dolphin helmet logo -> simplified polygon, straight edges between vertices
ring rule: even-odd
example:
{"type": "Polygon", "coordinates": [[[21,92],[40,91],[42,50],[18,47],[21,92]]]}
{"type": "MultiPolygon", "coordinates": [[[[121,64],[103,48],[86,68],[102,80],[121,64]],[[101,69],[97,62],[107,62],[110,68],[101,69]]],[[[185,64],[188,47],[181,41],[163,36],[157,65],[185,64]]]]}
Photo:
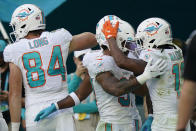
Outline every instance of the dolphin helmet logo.
{"type": "Polygon", "coordinates": [[[157,34],[157,33],[159,29],[162,25],[163,24],[157,25],[156,23],[152,23],[146,26],[148,27],[143,30],[149,35],[152,36],[156,34],[157,34]]]}
{"type": "Polygon", "coordinates": [[[19,12],[21,13],[17,13],[19,14],[15,16],[18,17],[19,20],[23,21],[29,18],[27,17],[33,13],[34,13],[33,9],[32,11],[29,11],[25,9],[24,9],[19,12]]]}

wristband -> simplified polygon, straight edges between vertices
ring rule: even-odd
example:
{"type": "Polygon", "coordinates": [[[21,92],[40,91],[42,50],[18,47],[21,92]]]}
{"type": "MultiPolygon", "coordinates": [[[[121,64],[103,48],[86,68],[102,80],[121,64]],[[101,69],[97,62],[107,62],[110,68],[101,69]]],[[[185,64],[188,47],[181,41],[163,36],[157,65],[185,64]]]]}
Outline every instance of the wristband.
{"type": "Polygon", "coordinates": [[[20,123],[21,122],[11,122],[11,131],[19,131],[20,123]]]}
{"type": "Polygon", "coordinates": [[[145,73],[142,74],[136,77],[137,81],[142,85],[149,79],[148,75],[145,73]]]}
{"type": "Polygon", "coordinates": [[[58,111],[59,109],[59,107],[57,103],[54,103],[55,106],[58,111]]]}
{"type": "Polygon", "coordinates": [[[80,100],[76,94],[74,93],[76,92],[73,92],[69,94],[70,96],[70,98],[71,96],[74,101],[76,106],[77,105],[80,104],[80,100]]]}

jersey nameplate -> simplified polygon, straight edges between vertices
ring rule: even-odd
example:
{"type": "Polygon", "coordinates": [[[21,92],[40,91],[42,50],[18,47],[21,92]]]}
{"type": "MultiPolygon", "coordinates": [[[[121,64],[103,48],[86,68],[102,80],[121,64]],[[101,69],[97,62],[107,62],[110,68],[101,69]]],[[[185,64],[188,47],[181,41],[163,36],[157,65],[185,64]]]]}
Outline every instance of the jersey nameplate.
{"type": "Polygon", "coordinates": [[[47,37],[42,37],[44,38],[37,39],[33,41],[33,43],[31,42],[27,43],[29,44],[29,48],[32,49],[41,47],[45,45],[48,45],[49,41],[48,43],[47,37]]]}
{"type": "Polygon", "coordinates": [[[183,58],[182,54],[180,50],[176,51],[175,51],[171,53],[169,53],[169,55],[172,61],[174,61],[179,60],[183,58]]]}

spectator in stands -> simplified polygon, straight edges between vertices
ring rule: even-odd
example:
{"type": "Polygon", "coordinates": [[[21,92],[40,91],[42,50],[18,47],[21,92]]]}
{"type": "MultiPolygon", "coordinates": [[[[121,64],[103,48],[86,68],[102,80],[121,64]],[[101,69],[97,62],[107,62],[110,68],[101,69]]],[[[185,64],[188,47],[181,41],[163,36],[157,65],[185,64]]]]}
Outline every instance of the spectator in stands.
{"type": "MultiPolygon", "coordinates": [[[[75,114],[74,115],[75,117],[76,131],[95,131],[99,120],[98,109],[97,107],[95,98],[93,93],[91,93],[91,95],[85,100],[80,104],[74,107],[73,108],[75,114]]],[[[85,49],[87,50],[78,51],[74,51],[74,62],[76,65],[76,70],[75,72],[68,75],[67,80],[69,93],[73,92],[77,89],[84,78],[84,74],[87,70],[86,69],[82,64],[82,61],[85,54],[86,53],[92,50],[90,49],[85,49]]]]}

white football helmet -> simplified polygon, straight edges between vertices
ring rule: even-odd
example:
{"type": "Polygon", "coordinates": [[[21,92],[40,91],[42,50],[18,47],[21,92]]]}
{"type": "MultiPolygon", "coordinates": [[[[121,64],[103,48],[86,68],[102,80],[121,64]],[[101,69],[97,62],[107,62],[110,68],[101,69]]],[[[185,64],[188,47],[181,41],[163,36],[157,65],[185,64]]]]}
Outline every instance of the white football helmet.
{"type": "Polygon", "coordinates": [[[116,40],[117,40],[117,44],[121,51],[122,50],[124,52],[129,51],[127,50],[131,50],[129,48],[126,43],[129,43],[135,40],[134,38],[135,32],[132,26],[127,22],[122,20],[118,17],[113,15],[110,15],[103,17],[98,23],[96,27],[96,37],[98,44],[99,42],[100,47],[102,47],[102,45],[106,46],[109,50],[109,46],[107,41],[102,31],[103,25],[105,21],[110,20],[111,23],[114,27],[116,23],[118,20],[119,22],[119,27],[116,40]]]}
{"type": "Polygon", "coordinates": [[[119,20],[119,27],[116,40],[117,42],[118,47],[122,50],[121,51],[125,52],[130,51],[134,51],[136,47],[135,48],[136,44],[132,41],[135,41],[135,32],[133,28],[128,22],[121,20],[119,20]]]}
{"type": "Polygon", "coordinates": [[[160,18],[150,18],[145,20],[138,26],[137,30],[136,37],[135,36],[137,43],[138,43],[144,48],[156,48],[162,45],[173,45],[172,40],[172,34],[170,26],[170,24],[166,21],[160,18]]]}
{"type": "Polygon", "coordinates": [[[11,23],[10,21],[10,26],[12,26],[13,30],[12,34],[11,32],[10,35],[10,36],[13,41],[12,36],[13,35],[14,35],[17,42],[20,39],[25,37],[29,32],[29,31],[33,31],[43,29],[45,29],[46,25],[45,22],[45,18],[42,11],[36,6],[32,4],[24,4],[15,9],[14,13],[12,14],[11,23]]]}
{"type": "Polygon", "coordinates": [[[109,46],[104,34],[103,33],[102,31],[103,25],[105,22],[106,21],[110,19],[110,21],[114,27],[115,24],[117,24],[115,23],[121,19],[114,15],[108,15],[106,16],[105,16],[97,23],[96,28],[96,39],[100,47],[104,46],[103,45],[107,47],[109,50],[109,46]]]}

